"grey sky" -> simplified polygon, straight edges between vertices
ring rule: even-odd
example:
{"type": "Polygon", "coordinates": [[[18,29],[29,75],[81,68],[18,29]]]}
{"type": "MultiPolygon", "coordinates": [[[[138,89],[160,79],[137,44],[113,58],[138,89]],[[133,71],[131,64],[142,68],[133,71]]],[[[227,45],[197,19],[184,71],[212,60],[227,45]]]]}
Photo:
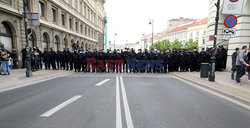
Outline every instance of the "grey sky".
{"type": "Polygon", "coordinates": [[[114,42],[114,35],[115,31],[118,35],[117,34],[116,44],[122,44],[127,42],[132,43],[136,41],[141,37],[143,33],[150,34],[153,28],[148,24],[150,19],[153,18],[154,20],[154,27],[155,25],[154,33],[160,32],[166,29],[167,21],[169,19],[182,17],[187,18],[193,18],[200,19],[204,18],[208,16],[209,4],[209,0],[107,0],[105,7],[107,12],[108,20],[108,41],[114,42]]]}

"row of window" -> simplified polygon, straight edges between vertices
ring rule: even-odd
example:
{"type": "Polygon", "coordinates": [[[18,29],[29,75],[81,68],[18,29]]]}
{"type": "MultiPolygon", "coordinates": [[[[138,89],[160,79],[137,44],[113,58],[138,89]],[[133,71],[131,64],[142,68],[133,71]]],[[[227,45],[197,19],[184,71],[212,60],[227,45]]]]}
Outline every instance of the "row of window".
{"type": "MultiPolygon", "coordinates": [[[[103,24],[104,24],[103,20],[101,20],[101,18],[97,16],[96,15],[94,11],[89,7],[88,6],[85,2],[82,1],[84,0],[74,0],[74,7],[80,14],[84,16],[90,21],[96,25],[97,25],[102,28],[103,28],[103,24]]],[[[72,0],[69,0],[69,4],[73,7],[73,4],[72,0]]]]}
{"type": "MultiPolygon", "coordinates": [[[[52,22],[56,23],[56,24],[60,24],[65,27],[67,27],[67,22],[66,20],[68,20],[68,25],[69,29],[74,30],[79,33],[79,32],[84,35],[91,38],[96,39],[97,39],[97,32],[93,29],[89,27],[82,25],[84,24],[79,21],[80,20],[75,20],[75,22],[74,23],[74,18],[70,16],[68,19],[66,18],[66,14],[67,13],[61,12],[60,16],[61,16],[60,22],[62,23],[58,23],[59,22],[58,18],[59,20],[58,9],[56,7],[52,6],[51,11],[51,18],[52,22]],[[76,26],[75,27],[75,28],[72,27],[76,26]]],[[[39,13],[41,17],[45,18],[47,17],[46,14],[47,14],[46,11],[47,10],[46,7],[46,3],[43,1],[39,1],[39,13]]]]}

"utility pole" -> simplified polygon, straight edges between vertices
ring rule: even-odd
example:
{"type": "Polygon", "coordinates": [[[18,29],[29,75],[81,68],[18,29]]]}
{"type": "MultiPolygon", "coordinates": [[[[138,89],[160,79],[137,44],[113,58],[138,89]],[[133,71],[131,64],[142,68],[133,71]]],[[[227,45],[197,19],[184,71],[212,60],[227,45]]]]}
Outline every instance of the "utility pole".
{"type": "Polygon", "coordinates": [[[23,12],[24,10],[23,14],[24,22],[25,31],[26,45],[26,70],[27,68],[26,73],[26,77],[32,77],[31,64],[31,58],[29,45],[28,38],[27,23],[28,21],[26,13],[27,1],[28,0],[23,0],[23,12]]]}
{"type": "Polygon", "coordinates": [[[117,33],[115,33],[114,36],[114,51],[115,49],[115,38],[117,35],[117,33]]]}
{"type": "Polygon", "coordinates": [[[152,25],[152,40],[151,38],[152,41],[151,46],[153,46],[153,42],[154,38],[153,40],[154,30],[154,23],[153,19],[148,23],[152,25]]]}
{"type": "Polygon", "coordinates": [[[220,0],[218,0],[216,4],[214,5],[217,7],[217,11],[215,21],[215,26],[214,41],[213,48],[213,52],[212,56],[210,60],[211,62],[210,66],[209,81],[214,82],[215,82],[215,68],[216,64],[215,66],[216,61],[216,57],[215,57],[217,50],[217,45],[216,47],[217,41],[217,34],[218,28],[219,16],[220,4],[220,0]]]}

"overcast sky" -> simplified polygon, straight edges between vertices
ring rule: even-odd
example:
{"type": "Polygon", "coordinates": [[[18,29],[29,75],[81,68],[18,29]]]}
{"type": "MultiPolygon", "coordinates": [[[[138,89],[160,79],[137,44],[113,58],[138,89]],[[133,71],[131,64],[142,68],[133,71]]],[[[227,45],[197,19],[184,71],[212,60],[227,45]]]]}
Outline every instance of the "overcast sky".
{"type": "Polygon", "coordinates": [[[114,33],[117,33],[116,42],[118,44],[123,44],[127,42],[129,43],[133,43],[139,40],[142,36],[142,34],[150,34],[152,31],[152,26],[149,25],[149,20],[152,19],[154,20],[154,33],[160,32],[166,29],[167,24],[167,20],[174,18],[184,17],[185,18],[193,18],[200,19],[204,18],[208,16],[209,4],[209,0],[106,0],[105,8],[107,13],[108,21],[108,43],[110,40],[113,44],[114,38],[114,33]]]}

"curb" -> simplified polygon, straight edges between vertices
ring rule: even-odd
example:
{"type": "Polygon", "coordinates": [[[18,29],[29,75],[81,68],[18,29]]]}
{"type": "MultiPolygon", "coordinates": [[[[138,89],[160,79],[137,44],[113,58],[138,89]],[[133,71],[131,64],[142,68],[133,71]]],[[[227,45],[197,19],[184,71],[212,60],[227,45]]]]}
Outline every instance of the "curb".
{"type": "Polygon", "coordinates": [[[248,101],[248,100],[241,97],[230,94],[222,90],[218,89],[202,84],[198,82],[193,81],[181,76],[174,74],[170,74],[172,75],[179,78],[194,84],[203,88],[205,88],[212,91],[220,94],[227,97],[237,101],[246,105],[250,106],[250,101],[248,101]]]}
{"type": "Polygon", "coordinates": [[[9,91],[14,89],[18,89],[19,88],[28,86],[38,83],[50,80],[61,77],[66,76],[72,74],[72,72],[68,72],[66,73],[65,73],[55,76],[49,78],[47,77],[48,78],[43,78],[37,81],[29,83],[22,82],[15,84],[10,87],[8,87],[0,89],[0,93],[3,92],[9,91]]]}

